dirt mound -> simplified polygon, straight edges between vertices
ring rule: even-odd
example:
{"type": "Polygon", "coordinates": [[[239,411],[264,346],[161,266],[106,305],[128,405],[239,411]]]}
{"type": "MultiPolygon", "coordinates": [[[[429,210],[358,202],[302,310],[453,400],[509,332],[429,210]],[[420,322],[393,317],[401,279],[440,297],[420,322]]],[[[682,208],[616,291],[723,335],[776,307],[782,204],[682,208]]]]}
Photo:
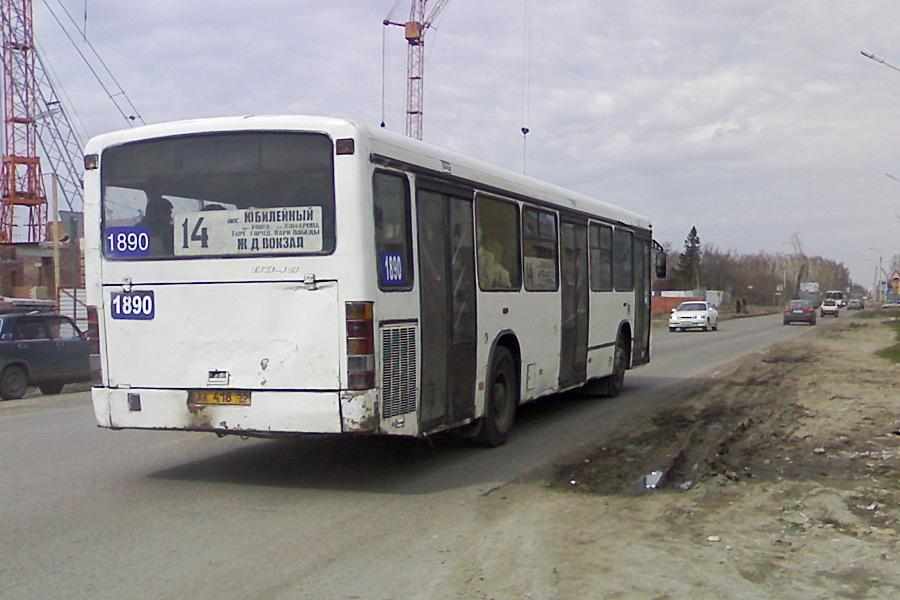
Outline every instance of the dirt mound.
{"type": "Polygon", "coordinates": [[[554,516],[534,527],[559,546],[557,556],[565,556],[564,587],[574,597],[601,597],[592,591],[603,590],[602,597],[837,598],[894,598],[900,586],[900,410],[900,366],[875,354],[896,341],[894,331],[878,321],[852,322],[812,330],[798,342],[776,346],[718,373],[677,409],[662,411],[613,440],[558,468],[546,486],[559,492],[545,501],[554,516]]]}
{"type": "MultiPolygon", "coordinates": [[[[897,481],[900,467],[900,414],[878,402],[878,397],[897,390],[898,382],[885,383],[883,373],[855,369],[827,343],[818,341],[779,345],[742,363],[729,372],[719,375],[714,382],[691,399],[688,404],[660,412],[645,423],[588,454],[577,462],[561,467],[552,479],[555,487],[597,494],[633,494],[662,489],[689,490],[702,481],[771,481],[787,478],[798,481],[826,478],[830,485],[851,489],[876,474],[897,481]],[[867,381],[875,395],[862,398],[867,381]]],[[[828,329],[820,338],[830,341],[879,325],[850,323],[828,329]]],[[[893,366],[885,362],[881,366],[890,370],[893,366]]]]}

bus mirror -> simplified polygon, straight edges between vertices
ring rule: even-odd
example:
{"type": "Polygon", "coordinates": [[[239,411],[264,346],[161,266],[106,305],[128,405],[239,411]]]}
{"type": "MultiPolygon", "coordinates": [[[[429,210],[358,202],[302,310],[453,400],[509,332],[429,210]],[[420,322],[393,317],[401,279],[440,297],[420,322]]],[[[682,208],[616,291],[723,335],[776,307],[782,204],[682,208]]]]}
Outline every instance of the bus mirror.
{"type": "Polygon", "coordinates": [[[667,275],[667,257],[665,252],[661,251],[656,254],[655,267],[655,271],[657,279],[665,279],[667,275]]]}

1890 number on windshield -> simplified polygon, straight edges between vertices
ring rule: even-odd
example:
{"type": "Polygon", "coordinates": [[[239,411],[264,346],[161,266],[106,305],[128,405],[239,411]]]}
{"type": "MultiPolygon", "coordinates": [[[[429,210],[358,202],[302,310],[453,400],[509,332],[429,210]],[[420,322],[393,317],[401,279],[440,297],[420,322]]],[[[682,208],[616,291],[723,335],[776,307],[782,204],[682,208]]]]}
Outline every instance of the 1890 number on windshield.
{"type": "Polygon", "coordinates": [[[155,300],[153,291],[134,291],[129,293],[119,292],[112,292],[110,301],[111,315],[113,319],[139,320],[152,320],[155,315],[155,300]]]}

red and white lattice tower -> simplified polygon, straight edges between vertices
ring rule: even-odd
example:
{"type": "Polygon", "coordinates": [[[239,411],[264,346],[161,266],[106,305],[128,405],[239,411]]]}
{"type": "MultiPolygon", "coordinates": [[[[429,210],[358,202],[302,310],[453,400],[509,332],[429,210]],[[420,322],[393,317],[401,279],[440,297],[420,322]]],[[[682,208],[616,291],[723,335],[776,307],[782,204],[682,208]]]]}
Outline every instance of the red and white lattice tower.
{"type": "Polygon", "coordinates": [[[40,160],[37,153],[37,89],[35,81],[35,58],[32,0],[0,0],[0,10],[2,17],[3,92],[4,114],[4,143],[0,184],[2,195],[0,199],[0,243],[19,241],[35,242],[43,240],[47,214],[47,203],[42,184],[40,160]],[[25,227],[24,235],[14,235],[16,227],[21,225],[25,227]],[[26,212],[27,216],[18,214],[26,212]]]}
{"type": "Polygon", "coordinates": [[[430,12],[426,6],[429,0],[412,0],[409,19],[406,23],[396,23],[386,19],[383,25],[396,25],[403,26],[405,30],[405,35],[408,45],[407,104],[406,136],[422,140],[423,117],[424,69],[424,37],[426,32],[432,25],[449,0],[436,0],[430,7],[430,12]]]}

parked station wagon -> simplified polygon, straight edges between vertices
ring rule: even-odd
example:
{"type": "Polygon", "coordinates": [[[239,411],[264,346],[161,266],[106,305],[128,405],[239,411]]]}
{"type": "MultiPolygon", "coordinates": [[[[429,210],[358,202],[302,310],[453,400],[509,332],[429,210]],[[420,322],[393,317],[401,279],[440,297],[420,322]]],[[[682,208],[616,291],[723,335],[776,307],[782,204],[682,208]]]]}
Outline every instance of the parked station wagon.
{"type": "Polygon", "coordinates": [[[43,394],[58,394],[65,384],[91,380],[90,357],[90,342],[70,318],[50,312],[32,312],[13,314],[0,314],[0,397],[5,400],[21,399],[29,386],[37,386],[43,394]]]}

